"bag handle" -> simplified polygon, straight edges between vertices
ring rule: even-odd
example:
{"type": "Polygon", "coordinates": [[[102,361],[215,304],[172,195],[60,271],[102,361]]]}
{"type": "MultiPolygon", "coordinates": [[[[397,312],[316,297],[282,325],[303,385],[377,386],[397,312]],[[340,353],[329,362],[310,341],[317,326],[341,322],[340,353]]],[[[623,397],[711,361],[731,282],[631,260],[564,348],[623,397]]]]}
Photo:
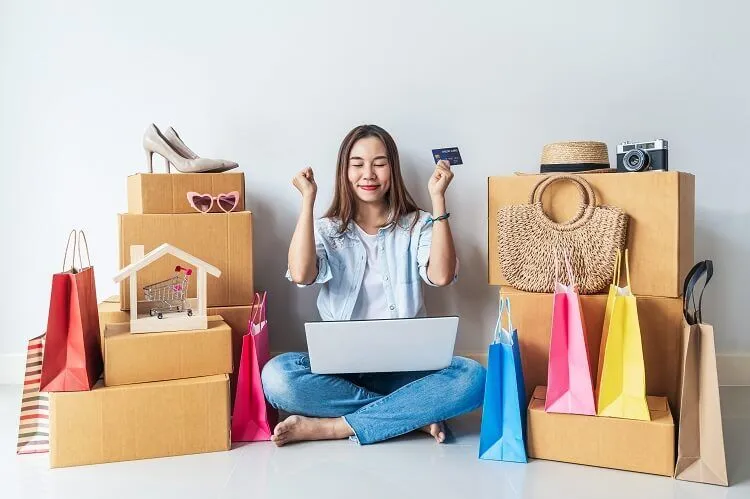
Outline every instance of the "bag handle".
{"type": "Polygon", "coordinates": [[[503,330],[502,325],[502,320],[503,314],[507,309],[508,327],[507,332],[512,333],[513,329],[511,313],[511,307],[510,300],[507,296],[506,298],[500,297],[499,306],[498,320],[496,324],[495,332],[494,336],[493,343],[500,343],[502,339],[501,335],[503,330]]]}
{"type": "MultiPolygon", "coordinates": [[[[574,287],[576,283],[569,256],[565,251],[564,248],[560,248],[560,252],[568,278],[569,285],[574,287]]],[[[559,275],[559,258],[558,253],[556,248],[554,256],[554,264],[555,278],[556,282],[561,282],[559,275]]],[[[572,251],[571,254],[572,257],[572,251]]]]}
{"type": "Polygon", "coordinates": [[[71,242],[71,237],[73,243],[71,263],[70,270],[73,274],[78,272],[75,268],[75,255],[77,243],[77,235],[75,229],[70,232],[70,233],[67,241],[62,269],[62,272],[66,272],[66,264],[67,260],[71,242]]]}
{"type": "Polygon", "coordinates": [[[549,175],[538,181],[532,190],[529,197],[529,204],[533,204],[541,201],[544,191],[553,183],[560,181],[569,181],[575,184],[579,191],[584,205],[591,204],[596,204],[596,198],[595,193],[589,183],[578,175],[568,174],[558,174],[554,175],[549,175]]]}
{"type": "Polygon", "coordinates": [[[260,327],[256,332],[253,326],[259,326],[267,321],[266,314],[266,303],[267,291],[264,291],[262,297],[257,291],[255,294],[252,306],[253,310],[250,320],[250,333],[254,336],[260,332],[260,327]]]}
{"type": "Polygon", "coordinates": [[[625,268],[626,280],[626,285],[630,291],[631,287],[631,284],[629,268],[629,262],[628,249],[626,248],[624,252],[624,256],[623,256],[625,268]]]}
{"type": "Polygon", "coordinates": [[[628,251],[627,247],[624,251],[624,255],[618,247],[616,254],[615,261],[615,269],[613,274],[613,278],[612,285],[619,287],[621,276],[621,267],[624,261],[626,281],[626,285],[629,289],[631,285],[630,279],[628,251]]]}
{"type": "Polygon", "coordinates": [[[573,230],[588,222],[593,215],[596,204],[596,197],[592,188],[589,183],[577,175],[565,174],[553,175],[539,181],[531,191],[529,199],[529,203],[535,206],[543,220],[554,229],[559,230],[573,230]],[[569,181],[575,184],[581,195],[581,202],[578,210],[572,218],[566,222],[560,223],[556,222],[547,216],[543,209],[542,202],[542,197],[546,189],[552,184],[560,181],[569,181]]]}
{"type": "Polygon", "coordinates": [[[81,266],[81,270],[83,267],[81,255],[81,241],[85,247],[87,258],[87,267],[91,267],[90,255],[86,237],[83,230],[79,230],[79,239],[78,248],[79,262],[81,266]]]}
{"type": "Polygon", "coordinates": [[[266,322],[267,320],[267,291],[264,291],[261,297],[260,298],[261,302],[260,311],[260,317],[261,323],[266,322]]]}
{"type": "Polygon", "coordinates": [[[704,291],[713,275],[713,262],[710,260],[705,260],[694,265],[686,277],[683,289],[683,313],[687,323],[691,325],[702,323],[702,300],[704,291]],[[698,282],[705,274],[706,279],[700,292],[697,306],[696,307],[694,290],[698,282]],[[689,308],[692,300],[692,312],[689,308]]]}
{"type": "Polygon", "coordinates": [[[700,294],[696,313],[697,317],[698,323],[703,323],[702,318],[702,303],[703,293],[705,289],[713,275],[713,264],[712,260],[705,260],[706,268],[706,279],[700,294]]]}
{"type": "Polygon", "coordinates": [[[62,271],[65,272],[77,273],[84,268],[82,261],[81,246],[85,246],[87,258],[88,267],[91,266],[89,250],[85,234],[82,229],[77,232],[74,228],[69,234],[69,235],[64,256],[62,271]],[[66,271],[66,264],[71,243],[71,238],[73,244],[71,256],[71,267],[66,271]],[[75,263],[76,249],[79,259],[79,267],[75,268],[75,263]]]}
{"type": "Polygon", "coordinates": [[[621,262],[622,258],[621,249],[617,248],[615,259],[615,266],[613,274],[613,278],[612,285],[619,286],[620,278],[621,262]]]}

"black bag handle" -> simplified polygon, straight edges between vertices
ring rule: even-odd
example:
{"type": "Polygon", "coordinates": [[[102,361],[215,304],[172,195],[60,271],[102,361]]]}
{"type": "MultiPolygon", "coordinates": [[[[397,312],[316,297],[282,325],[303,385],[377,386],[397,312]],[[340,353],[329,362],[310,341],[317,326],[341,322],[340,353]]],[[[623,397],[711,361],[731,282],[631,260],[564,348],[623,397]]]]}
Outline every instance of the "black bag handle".
{"type": "Polygon", "coordinates": [[[690,271],[686,277],[683,289],[683,314],[688,324],[692,325],[702,323],[702,303],[703,293],[713,275],[713,262],[709,259],[696,264],[690,271]],[[695,287],[699,280],[705,275],[706,279],[700,292],[697,305],[695,301],[695,287]],[[692,310],[689,309],[692,301],[692,310]]]}

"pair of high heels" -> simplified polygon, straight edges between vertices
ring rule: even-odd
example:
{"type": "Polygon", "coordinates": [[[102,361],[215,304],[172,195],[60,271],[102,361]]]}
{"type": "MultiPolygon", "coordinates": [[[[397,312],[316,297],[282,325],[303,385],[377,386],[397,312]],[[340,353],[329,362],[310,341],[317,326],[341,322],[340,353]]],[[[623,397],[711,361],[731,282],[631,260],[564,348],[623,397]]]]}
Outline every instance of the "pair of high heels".
{"type": "Polygon", "coordinates": [[[219,173],[239,167],[236,162],[218,159],[201,158],[184,143],[174,129],[170,126],[164,134],[153,124],[149,124],[143,136],[143,146],[146,153],[147,164],[149,173],[153,173],[153,153],[159,154],[165,159],[167,170],[170,174],[170,166],[174,166],[179,171],[183,173],[219,173]]]}

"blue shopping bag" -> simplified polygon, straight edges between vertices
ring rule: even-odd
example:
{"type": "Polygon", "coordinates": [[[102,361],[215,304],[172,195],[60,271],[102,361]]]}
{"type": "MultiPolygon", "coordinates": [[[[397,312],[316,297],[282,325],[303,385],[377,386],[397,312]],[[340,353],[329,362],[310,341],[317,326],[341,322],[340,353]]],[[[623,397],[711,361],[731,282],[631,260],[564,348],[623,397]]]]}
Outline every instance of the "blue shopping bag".
{"type": "Polygon", "coordinates": [[[479,458],[484,459],[527,463],[527,455],[525,446],[526,434],[525,402],[526,398],[517,333],[512,327],[510,299],[500,297],[498,321],[495,330],[493,343],[489,347],[485,393],[479,445],[479,458]],[[502,329],[502,318],[505,311],[508,318],[508,329],[502,329]]]}

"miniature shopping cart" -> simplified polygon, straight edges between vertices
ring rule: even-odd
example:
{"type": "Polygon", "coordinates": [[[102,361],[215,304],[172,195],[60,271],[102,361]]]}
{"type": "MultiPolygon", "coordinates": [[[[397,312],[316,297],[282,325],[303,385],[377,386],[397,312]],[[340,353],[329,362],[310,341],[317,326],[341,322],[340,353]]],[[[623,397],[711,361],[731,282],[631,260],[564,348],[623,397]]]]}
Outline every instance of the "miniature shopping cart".
{"type": "Polygon", "coordinates": [[[148,285],[143,287],[145,300],[153,303],[149,311],[150,316],[156,315],[159,319],[163,319],[163,313],[187,311],[187,316],[192,316],[192,309],[188,308],[187,294],[189,277],[192,273],[192,269],[184,268],[178,265],[175,268],[176,275],[169,279],[148,285]]]}

